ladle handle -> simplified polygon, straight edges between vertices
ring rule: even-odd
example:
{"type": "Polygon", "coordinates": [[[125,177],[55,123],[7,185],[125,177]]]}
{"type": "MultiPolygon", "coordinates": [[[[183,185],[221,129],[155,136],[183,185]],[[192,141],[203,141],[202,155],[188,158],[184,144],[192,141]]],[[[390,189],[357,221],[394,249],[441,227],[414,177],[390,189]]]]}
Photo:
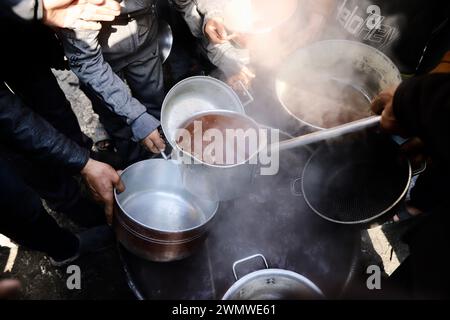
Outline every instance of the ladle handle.
{"type": "Polygon", "coordinates": [[[381,116],[373,116],[365,119],[355,121],[350,123],[338,126],[334,128],[322,130],[320,131],[308,134],[295,138],[283,141],[283,142],[272,144],[270,148],[277,150],[277,149],[281,151],[295,148],[319,142],[329,139],[339,137],[343,135],[360,131],[368,128],[373,127],[379,124],[381,120],[381,116]]]}

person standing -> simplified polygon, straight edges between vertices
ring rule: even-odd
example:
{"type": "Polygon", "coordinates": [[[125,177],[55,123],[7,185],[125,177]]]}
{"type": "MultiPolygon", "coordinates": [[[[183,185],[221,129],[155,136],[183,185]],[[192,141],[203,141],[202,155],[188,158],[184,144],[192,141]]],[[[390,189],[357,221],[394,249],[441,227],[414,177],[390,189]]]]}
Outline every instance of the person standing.
{"type": "Polygon", "coordinates": [[[70,67],[80,80],[83,89],[93,103],[94,108],[124,163],[124,167],[140,160],[148,159],[151,155],[146,150],[158,154],[165,149],[165,143],[158,130],[161,108],[164,96],[162,64],[160,59],[157,38],[158,25],[155,0],[138,1],[134,0],[122,0],[120,4],[121,14],[112,21],[103,23],[102,28],[96,31],[61,28],[59,31],[70,67]]]}
{"type": "Polygon", "coordinates": [[[448,248],[450,244],[448,233],[450,222],[449,212],[450,208],[448,182],[450,178],[450,128],[447,123],[450,118],[450,73],[438,73],[416,77],[405,81],[397,88],[392,88],[381,93],[379,97],[373,102],[373,111],[382,115],[381,126],[387,132],[393,134],[400,134],[420,138],[424,144],[423,152],[430,156],[433,162],[434,171],[439,173],[432,180],[433,190],[427,190],[433,193],[433,201],[429,204],[426,216],[421,214],[420,221],[405,237],[410,249],[410,255],[407,259],[390,278],[391,287],[395,289],[403,288],[410,298],[419,299],[448,299],[450,295],[450,279],[447,275],[448,265],[448,248]]]}
{"type": "MultiPolygon", "coordinates": [[[[113,189],[125,190],[117,172],[110,166],[91,159],[89,151],[59,131],[40,115],[26,105],[23,100],[4,83],[8,76],[4,69],[0,68],[0,150],[0,199],[1,209],[0,232],[20,244],[47,254],[55,266],[60,266],[75,260],[82,255],[102,247],[110,236],[106,229],[93,228],[76,235],[60,227],[46,211],[42,204],[39,192],[25,180],[23,175],[14,167],[3,147],[7,147],[34,164],[48,166],[54,171],[59,171],[68,175],[80,174],[96,200],[104,203],[106,217],[111,223],[113,204],[113,189]]],[[[111,0],[84,0],[80,1],[66,0],[11,0],[0,3],[1,18],[25,24],[36,22],[40,22],[53,27],[77,27],[85,29],[96,29],[100,27],[98,20],[112,20],[118,13],[117,4],[111,0]]],[[[39,170],[39,165],[34,168],[39,170]]],[[[36,106],[36,110],[42,110],[36,106]]]]}

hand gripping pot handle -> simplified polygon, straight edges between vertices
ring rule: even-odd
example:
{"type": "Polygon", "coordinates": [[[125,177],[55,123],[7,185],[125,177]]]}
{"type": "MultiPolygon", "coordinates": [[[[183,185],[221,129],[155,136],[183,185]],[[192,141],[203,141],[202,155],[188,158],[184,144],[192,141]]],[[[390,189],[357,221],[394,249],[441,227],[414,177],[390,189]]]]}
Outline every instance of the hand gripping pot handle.
{"type": "Polygon", "coordinates": [[[237,280],[239,280],[236,269],[237,266],[243,263],[257,258],[261,258],[263,261],[266,269],[270,269],[269,268],[266,258],[261,254],[256,254],[240,260],[234,262],[232,269],[233,267],[233,274],[237,282],[237,280]]]}

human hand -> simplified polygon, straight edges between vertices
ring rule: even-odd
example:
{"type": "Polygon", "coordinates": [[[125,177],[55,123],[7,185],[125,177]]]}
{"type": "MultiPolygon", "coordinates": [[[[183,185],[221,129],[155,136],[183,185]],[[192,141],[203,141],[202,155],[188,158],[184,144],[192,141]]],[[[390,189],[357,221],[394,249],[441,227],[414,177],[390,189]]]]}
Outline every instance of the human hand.
{"type": "MultiPolygon", "coordinates": [[[[392,87],[379,94],[379,95],[372,103],[372,110],[373,112],[382,116],[380,125],[383,130],[389,133],[406,137],[408,136],[404,129],[402,128],[395,115],[393,105],[394,98],[397,87],[392,87]]],[[[401,146],[401,150],[411,162],[413,168],[422,167],[424,162],[427,162],[428,156],[426,155],[424,142],[419,137],[413,137],[401,146]]]]}
{"type": "Polygon", "coordinates": [[[228,34],[225,27],[223,23],[223,19],[221,18],[211,18],[213,19],[209,19],[205,26],[205,33],[207,36],[210,42],[214,44],[222,44],[233,39],[235,36],[234,34],[230,35],[228,35],[228,34]]]}
{"type": "Polygon", "coordinates": [[[165,150],[166,146],[165,142],[162,138],[158,130],[159,129],[156,129],[142,141],[142,144],[150,151],[156,154],[158,154],[165,150]]]}
{"type": "Polygon", "coordinates": [[[10,279],[6,279],[4,280],[0,280],[0,300],[3,300],[17,298],[18,292],[19,294],[22,289],[22,285],[18,280],[10,279]]]}
{"type": "Polygon", "coordinates": [[[398,121],[394,113],[393,102],[395,94],[397,87],[392,87],[380,93],[372,102],[371,108],[374,113],[382,116],[381,121],[381,128],[389,133],[398,135],[405,136],[405,133],[398,121]]]}
{"type": "Polygon", "coordinates": [[[43,0],[43,23],[53,27],[88,30],[100,30],[101,28],[99,21],[113,21],[116,16],[120,15],[120,7],[119,3],[113,0],[43,0]]]}
{"type": "Polygon", "coordinates": [[[89,160],[81,172],[82,176],[92,195],[95,200],[104,204],[105,208],[105,213],[108,224],[112,224],[114,200],[114,189],[115,187],[119,193],[125,191],[125,187],[118,174],[110,165],[90,159],[89,160]]]}

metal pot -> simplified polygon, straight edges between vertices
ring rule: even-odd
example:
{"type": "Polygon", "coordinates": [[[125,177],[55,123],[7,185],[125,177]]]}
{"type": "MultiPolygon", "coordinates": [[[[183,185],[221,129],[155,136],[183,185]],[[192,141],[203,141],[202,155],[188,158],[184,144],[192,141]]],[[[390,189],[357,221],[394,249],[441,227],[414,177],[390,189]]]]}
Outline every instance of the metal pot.
{"type": "MultiPolygon", "coordinates": [[[[311,104],[315,99],[302,93],[304,88],[311,92],[310,88],[321,88],[318,96],[326,96],[330,93],[330,99],[340,99],[340,90],[345,90],[366,102],[353,106],[349,112],[367,112],[368,117],[370,113],[370,101],[374,98],[383,90],[399,84],[402,79],[398,69],[389,58],[377,49],[358,42],[345,40],[329,40],[316,43],[297,51],[281,66],[276,79],[276,93],[280,103],[287,112],[301,123],[315,130],[321,130],[327,128],[323,122],[324,110],[310,110],[311,104]],[[356,109],[361,105],[366,110],[356,109]],[[318,116],[311,116],[312,111],[318,116]]],[[[336,110],[337,115],[343,110],[336,110]]]]}
{"type": "MultiPolygon", "coordinates": [[[[189,191],[201,198],[216,201],[226,201],[238,198],[248,190],[251,186],[258,168],[258,154],[266,145],[266,141],[261,141],[258,137],[258,149],[246,159],[240,163],[229,165],[219,165],[211,164],[197,158],[190,153],[182,150],[178,144],[175,145],[175,150],[182,156],[174,156],[174,159],[180,160],[182,157],[183,171],[182,169],[183,184],[189,191]]],[[[259,125],[252,119],[242,114],[230,111],[218,110],[218,111],[198,113],[194,118],[187,121],[189,123],[196,118],[209,115],[231,116],[237,119],[241,119],[251,124],[253,129],[259,134],[259,125]]],[[[183,124],[182,128],[186,127],[183,124]]]]}
{"type": "MultiPolygon", "coordinates": [[[[233,112],[237,115],[245,115],[244,105],[250,104],[254,100],[248,92],[246,96],[248,100],[242,103],[236,93],[226,84],[214,78],[200,76],[186,79],[174,86],[167,95],[163,103],[161,119],[162,127],[167,140],[176,152],[173,156],[174,160],[181,158],[176,153],[181,151],[177,143],[178,130],[182,128],[192,119],[206,112],[216,112],[220,113],[233,112]]],[[[185,187],[197,196],[214,201],[221,201],[233,199],[240,195],[239,191],[246,186],[252,183],[254,169],[253,165],[242,164],[226,167],[211,166],[197,161],[194,165],[183,164],[183,182],[185,187]],[[240,189],[235,186],[242,186],[240,189]]]]}
{"type": "Polygon", "coordinates": [[[305,277],[294,272],[280,269],[269,269],[267,261],[263,255],[257,254],[241,260],[237,261],[233,264],[233,273],[237,282],[225,293],[223,300],[299,300],[324,299],[323,293],[315,284],[305,277]],[[253,272],[239,279],[235,268],[242,263],[257,258],[261,258],[265,265],[266,269],[253,272]]]}
{"type": "Polygon", "coordinates": [[[165,97],[162,107],[161,116],[161,125],[167,140],[173,148],[176,148],[177,131],[190,119],[198,113],[217,110],[225,110],[232,111],[243,114],[245,113],[244,106],[254,100],[251,97],[243,104],[231,87],[220,81],[211,77],[201,76],[196,76],[185,79],[174,86],[165,97]]]}
{"type": "Polygon", "coordinates": [[[135,164],[126,169],[121,176],[126,188],[125,192],[119,194],[115,191],[116,213],[115,211],[114,228],[119,242],[131,252],[147,260],[159,262],[165,262],[183,259],[191,254],[201,245],[216,214],[219,203],[200,199],[187,191],[182,185],[182,178],[180,168],[174,161],[158,160],[147,160],[135,164]]]}

